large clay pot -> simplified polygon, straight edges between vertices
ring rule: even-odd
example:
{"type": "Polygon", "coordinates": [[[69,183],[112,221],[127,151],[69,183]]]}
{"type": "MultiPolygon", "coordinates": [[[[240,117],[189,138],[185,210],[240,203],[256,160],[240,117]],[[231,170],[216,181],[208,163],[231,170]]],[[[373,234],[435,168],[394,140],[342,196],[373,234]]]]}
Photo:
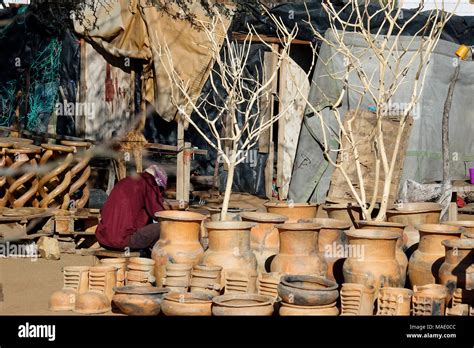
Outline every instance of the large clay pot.
{"type": "Polygon", "coordinates": [[[447,240],[441,241],[445,248],[445,259],[439,270],[439,283],[443,284],[450,288],[466,288],[466,269],[474,263],[474,239],[453,239],[451,240],[447,240]]]}
{"type": "Polygon", "coordinates": [[[205,223],[209,238],[209,247],[204,254],[202,263],[209,265],[217,265],[222,267],[222,281],[226,276],[226,272],[233,269],[246,270],[257,270],[257,260],[250,247],[250,230],[256,224],[248,222],[226,221],[213,221],[205,223]]]}
{"type": "Polygon", "coordinates": [[[282,202],[268,202],[264,204],[264,205],[269,213],[280,214],[288,217],[287,223],[296,223],[299,219],[310,218],[316,218],[318,208],[318,204],[314,203],[304,203],[282,202]]]}
{"type": "Polygon", "coordinates": [[[318,237],[318,249],[321,260],[325,262],[327,269],[327,278],[331,280],[335,281],[339,284],[343,284],[343,275],[342,270],[345,257],[340,251],[344,249],[347,244],[347,237],[343,232],[351,228],[352,224],[346,221],[329,218],[316,218],[314,219],[302,219],[298,222],[305,223],[313,223],[320,224],[321,228],[318,237]]]}
{"type": "Polygon", "coordinates": [[[168,210],[156,213],[155,216],[159,219],[160,227],[160,237],[154,246],[152,252],[152,259],[155,260],[155,275],[157,287],[162,287],[162,280],[165,274],[166,266],[167,263],[198,264],[202,258],[204,250],[199,241],[199,236],[201,223],[205,216],[194,212],[168,210]]]}
{"type": "MultiPolygon", "coordinates": [[[[416,203],[401,203],[389,209],[386,214],[388,222],[395,222],[403,224],[407,226],[404,233],[406,239],[404,242],[403,249],[406,250],[415,247],[413,246],[419,242],[419,234],[416,228],[417,225],[426,224],[435,224],[439,223],[442,207],[439,203],[420,202],[416,203]]],[[[411,255],[411,250],[406,254],[411,255]]]]}
{"type": "Polygon", "coordinates": [[[322,225],[310,223],[286,223],[275,226],[279,229],[280,247],[279,253],[274,258],[271,264],[271,272],[278,272],[283,274],[306,275],[319,275],[326,276],[327,271],[325,266],[318,255],[318,233],[322,225]]]}
{"type": "Polygon", "coordinates": [[[216,316],[268,316],[272,315],[274,308],[274,299],[266,296],[255,294],[230,294],[228,295],[222,295],[213,298],[212,314],[216,316]]]}
{"type": "Polygon", "coordinates": [[[464,232],[463,233],[462,238],[474,238],[474,221],[470,220],[461,220],[457,221],[447,221],[442,224],[446,224],[459,227],[463,227],[464,228],[464,232]]]}
{"type": "Polygon", "coordinates": [[[399,287],[404,287],[406,280],[406,275],[408,264],[408,259],[405,253],[402,248],[406,239],[404,235],[404,230],[406,225],[399,223],[392,222],[370,221],[357,221],[356,223],[359,229],[371,229],[384,230],[394,232],[399,235],[397,242],[396,255],[396,259],[399,265],[401,278],[400,282],[399,287]]]}
{"type": "Polygon", "coordinates": [[[420,240],[418,248],[409,259],[408,274],[412,286],[419,286],[433,283],[437,283],[439,268],[445,256],[444,246],[440,243],[444,240],[459,239],[463,231],[460,227],[438,224],[424,224],[418,226],[420,236],[420,240]]]}
{"type": "Polygon", "coordinates": [[[396,259],[396,244],[399,237],[399,233],[388,231],[372,229],[358,229],[345,232],[349,239],[348,256],[344,263],[343,268],[344,279],[346,283],[355,283],[374,286],[376,294],[378,294],[378,289],[383,286],[397,287],[401,282],[400,268],[396,259]]]}
{"type": "Polygon", "coordinates": [[[257,259],[258,269],[259,272],[265,272],[269,269],[266,265],[267,260],[278,253],[279,249],[279,237],[278,230],[275,226],[275,224],[280,224],[285,222],[288,218],[283,215],[261,212],[245,212],[241,214],[242,221],[247,221],[256,223],[256,225],[250,229],[250,238],[251,247],[257,259]]]}

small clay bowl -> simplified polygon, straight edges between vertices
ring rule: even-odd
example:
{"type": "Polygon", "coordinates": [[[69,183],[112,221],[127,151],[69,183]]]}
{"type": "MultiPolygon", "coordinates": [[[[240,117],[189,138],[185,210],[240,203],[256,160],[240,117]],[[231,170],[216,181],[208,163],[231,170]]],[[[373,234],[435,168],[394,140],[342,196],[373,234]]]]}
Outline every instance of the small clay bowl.
{"type": "Polygon", "coordinates": [[[337,300],[339,296],[338,287],[338,283],[322,277],[301,275],[286,275],[281,278],[281,281],[277,288],[279,295],[285,303],[302,306],[318,306],[330,304],[337,300]]]}
{"type": "Polygon", "coordinates": [[[134,286],[125,286],[123,287],[115,287],[114,289],[115,293],[112,300],[122,313],[132,316],[154,316],[159,314],[163,297],[169,290],[165,288],[134,286]]]}
{"type": "Polygon", "coordinates": [[[275,299],[267,296],[247,293],[243,293],[241,294],[231,294],[218,296],[213,299],[212,314],[216,316],[269,316],[273,315],[275,299]]]}
{"type": "Polygon", "coordinates": [[[162,310],[165,315],[170,316],[211,316],[212,314],[211,308],[213,295],[205,293],[179,293],[173,292],[165,295],[162,304],[162,310]]]}

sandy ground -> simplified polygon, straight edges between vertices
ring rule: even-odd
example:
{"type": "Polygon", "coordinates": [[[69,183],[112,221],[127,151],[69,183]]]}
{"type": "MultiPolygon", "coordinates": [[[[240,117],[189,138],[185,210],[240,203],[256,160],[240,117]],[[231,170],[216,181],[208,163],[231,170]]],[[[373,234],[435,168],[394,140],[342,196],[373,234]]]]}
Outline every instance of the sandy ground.
{"type": "MultiPolygon", "coordinates": [[[[55,291],[59,290],[63,287],[62,267],[67,266],[80,265],[93,266],[93,257],[70,254],[61,254],[61,260],[46,260],[39,258],[35,260],[24,258],[0,258],[0,282],[3,287],[3,302],[0,294],[0,315],[77,315],[72,312],[52,312],[48,310],[48,303],[50,295],[55,291]]],[[[265,211],[263,204],[265,200],[246,194],[233,194],[231,201],[231,206],[238,206],[244,208],[254,207],[261,211],[265,211]]]]}

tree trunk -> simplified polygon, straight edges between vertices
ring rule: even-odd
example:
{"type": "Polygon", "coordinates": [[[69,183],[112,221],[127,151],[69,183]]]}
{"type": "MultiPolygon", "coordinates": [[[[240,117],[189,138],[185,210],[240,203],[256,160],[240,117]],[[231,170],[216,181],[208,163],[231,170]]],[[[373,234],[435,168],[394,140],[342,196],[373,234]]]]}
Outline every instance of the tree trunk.
{"type": "Polygon", "coordinates": [[[223,204],[221,214],[221,221],[226,221],[226,217],[229,205],[230,198],[232,190],[233,179],[235,168],[235,161],[232,161],[228,166],[228,173],[226,182],[226,186],[223,200],[223,204]]]}

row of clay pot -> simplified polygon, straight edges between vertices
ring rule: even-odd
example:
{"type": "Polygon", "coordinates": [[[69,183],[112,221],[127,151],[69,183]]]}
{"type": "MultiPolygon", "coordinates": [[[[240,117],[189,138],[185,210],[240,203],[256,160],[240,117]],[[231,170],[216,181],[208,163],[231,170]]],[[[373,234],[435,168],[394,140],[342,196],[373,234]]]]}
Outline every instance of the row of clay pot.
{"type": "Polygon", "coordinates": [[[62,290],[54,292],[51,296],[49,302],[49,309],[52,311],[67,311],[71,310],[77,313],[88,314],[98,314],[107,312],[111,310],[111,301],[114,294],[114,288],[117,282],[116,276],[117,272],[116,267],[100,265],[95,267],[81,266],[76,266],[64,267],[63,272],[63,281],[64,285],[62,290]]]}

